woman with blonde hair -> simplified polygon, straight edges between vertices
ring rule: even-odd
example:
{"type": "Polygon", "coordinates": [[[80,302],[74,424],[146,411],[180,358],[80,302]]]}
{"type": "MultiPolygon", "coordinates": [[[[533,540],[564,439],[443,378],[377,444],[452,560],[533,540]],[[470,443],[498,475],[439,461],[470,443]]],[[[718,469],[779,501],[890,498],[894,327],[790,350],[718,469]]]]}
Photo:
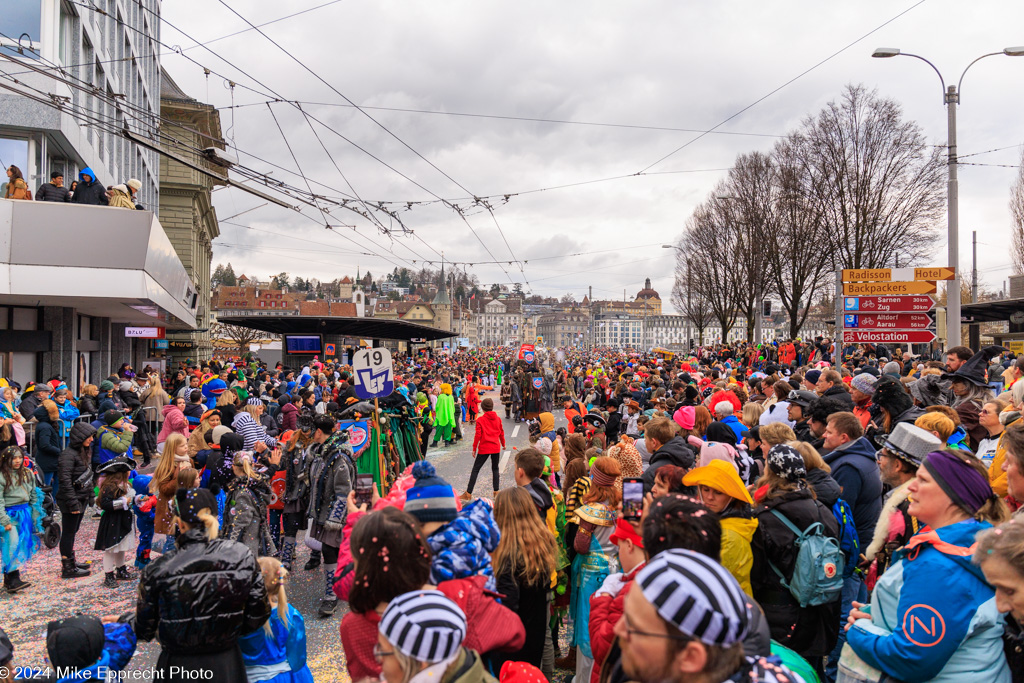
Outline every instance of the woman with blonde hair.
{"type": "Polygon", "coordinates": [[[224,507],[224,535],[228,538],[245,544],[255,556],[260,555],[260,548],[265,549],[267,555],[277,553],[269,531],[267,506],[272,496],[267,482],[257,474],[254,468],[252,451],[240,450],[233,454],[232,469],[234,476],[225,487],[227,498],[224,507]]]}
{"type": "Polygon", "coordinates": [[[175,549],[148,564],[140,578],[134,627],[139,640],[148,641],[158,638],[162,649],[156,664],[154,678],[162,680],[181,680],[186,676],[217,681],[246,681],[246,668],[238,643],[239,637],[260,628],[270,615],[263,576],[255,557],[244,544],[218,538],[217,499],[207,488],[178,489],[174,501],[174,522],[181,531],[175,549]]]}
{"type": "Polygon", "coordinates": [[[149,492],[158,496],[154,512],[154,534],[166,536],[160,552],[166,553],[174,546],[174,529],[170,503],[175,496],[178,486],[178,475],[180,468],[191,466],[191,460],[188,456],[186,439],[179,433],[172,433],[165,443],[164,449],[148,487],[149,492]]]}
{"type": "Polygon", "coordinates": [[[742,424],[749,429],[759,425],[760,418],[765,409],[759,404],[749,401],[744,403],[740,420],[742,424]]]}
{"type": "Polygon", "coordinates": [[[841,681],[845,670],[861,675],[897,678],[901,680],[949,682],[971,680],[1010,683],[1011,677],[1003,652],[1003,622],[993,588],[986,581],[981,570],[970,562],[978,534],[1009,518],[1005,503],[991,489],[986,468],[972,454],[956,450],[930,452],[908,487],[911,502],[907,512],[925,525],[894,557],[889,569],[879,578],[872,595],[870,610],[863,610],[864,605],[855,601],[848,620],[847,643],[838,667],[841,681]],[[914,628],[919,622],[927,628],[914,628]]]}
{"type": "Polygon", "coordinates": [[[497,591],[505,597],[502,604],[518,614],[526,631],[526,640],[521,650],[501,654],[493,663],[496,670],[505,661],[524,661],[541,668],[545,641],[549,637],[548,618],[548,596],[556,566],[557,550],[555,539],[537,513],[531,497],[526,488],[514,487],[499,491],[495,499],[494,516],[502,537],[492,555],[492,564],[497,583],[497,591]]]}
{"type": "Polygon", "coordinates": [[[259,557],[258,562],[266,590],[267,607],[271,617],[264,623],[263,627],[239,638],[239,644],[245,664],[247,680],[251,683],[265,682],[274,683],[312,683],[314,679],[306,662],[307,654],[305,625],[301,613],[288,602],[285,586],[289,573],[275,557],[259,557]]]}
{"type": "Polygon", "coordinates": [[[221,414],[219,410],[213,409],[204,412],[198,425],[189,436],[187,449],[189,457],[194,461],[198,452],[207,449],[205,438],[206,433],[214,428],[221,425],[221,414]]]}

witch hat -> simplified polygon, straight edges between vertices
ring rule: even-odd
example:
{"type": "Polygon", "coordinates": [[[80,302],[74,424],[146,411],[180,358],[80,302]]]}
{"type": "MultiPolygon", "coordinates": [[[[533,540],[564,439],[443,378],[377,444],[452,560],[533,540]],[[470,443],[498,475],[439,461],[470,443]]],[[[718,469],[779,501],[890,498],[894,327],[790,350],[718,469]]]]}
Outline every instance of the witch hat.
{"type": "Polygon", "coordinates": [[[981,387],[988,387],[987,366],[992,358],[1008,350],[1001,346],[990,346],[984,348],[967,360],[959,369],[952,373],[944,373],[941,378],[953,381],[965,381],[981,387]]]}

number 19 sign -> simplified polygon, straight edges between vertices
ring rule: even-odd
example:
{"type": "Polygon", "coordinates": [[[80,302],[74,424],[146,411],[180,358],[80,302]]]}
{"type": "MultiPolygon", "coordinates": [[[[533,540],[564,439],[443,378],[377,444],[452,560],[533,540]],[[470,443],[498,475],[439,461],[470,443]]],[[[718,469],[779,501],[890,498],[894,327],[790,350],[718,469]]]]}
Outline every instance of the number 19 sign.
{"type": "Polygon", "coordinates": [[[353,359],[353,368],[355,377],[354,388],[358,397],[362,399],[371,399],[389,396],[394,390],[394,378],[391,353],[385,348],[371,348],[361,350],[356,352],[353,359]]]}

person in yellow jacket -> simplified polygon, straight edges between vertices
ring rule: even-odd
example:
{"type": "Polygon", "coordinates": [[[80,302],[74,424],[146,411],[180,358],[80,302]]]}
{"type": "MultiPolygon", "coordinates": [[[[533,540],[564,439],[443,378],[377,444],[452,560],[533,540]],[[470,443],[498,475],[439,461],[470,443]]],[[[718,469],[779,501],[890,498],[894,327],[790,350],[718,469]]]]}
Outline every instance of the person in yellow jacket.
{"type": "MultiPolygon", "coordinates": [[[[1006,424],[1004,429],[998,440],[996,450],[988,469],[990,484],[994,492],[1000,497],[1006,497],[1008,494],[1007,473],[1002,469],[1006,458],[1005,435],[1010,426],[1018,423],[1023,419],[1019,416],[1006,424]]],[[[1007,413],[1004,411],[1003,416],[1007,413]]]]}
{"type": "Polygon", "coordinates": [[[557,475],[561,470],[561,452],[560,442],[556,434],[554,426],[554,415],[550,412],[543,412],[538,415],[538,420],[540,427],[540,437],[545,437],[550,439],[552,443],[551,451],[548,455],[551,461],[550,470],[557,475]]]}
{"type": "Polygon", "coordinates": [[[738,582],[745,593],[752,596],[750,577],[753,559],[750,543],[759,523],[752,515],[752,498],[742,482],[734,465],[723,460],[715,459],[705,466],[693,469],[684,476],[683,483],[687,486],[697,486],[701,500],[708,509],[719,517],[722,529],[721,552],[720,562],[738,582]]]}

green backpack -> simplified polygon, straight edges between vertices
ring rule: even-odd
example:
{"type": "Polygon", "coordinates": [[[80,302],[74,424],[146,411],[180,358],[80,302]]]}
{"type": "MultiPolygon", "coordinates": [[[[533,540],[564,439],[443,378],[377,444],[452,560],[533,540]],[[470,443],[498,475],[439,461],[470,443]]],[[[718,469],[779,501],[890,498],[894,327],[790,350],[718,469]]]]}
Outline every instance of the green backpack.
{"type": "Polygon", "coordinates": [[[787,582],[784,575],[773,563],[768,562],[772,569],[778,576],[782,585],[788,589],[801,607],[824,605],[840,599],[843,585],[843,575],[845,564],[845,558],[838,539],[827,536],[822,522],[813,523],[803,532],[782,514],[773,508],[771,512],[791,531],[796,535],[796,544],[798,553],[791,580],[787,582]]]}

